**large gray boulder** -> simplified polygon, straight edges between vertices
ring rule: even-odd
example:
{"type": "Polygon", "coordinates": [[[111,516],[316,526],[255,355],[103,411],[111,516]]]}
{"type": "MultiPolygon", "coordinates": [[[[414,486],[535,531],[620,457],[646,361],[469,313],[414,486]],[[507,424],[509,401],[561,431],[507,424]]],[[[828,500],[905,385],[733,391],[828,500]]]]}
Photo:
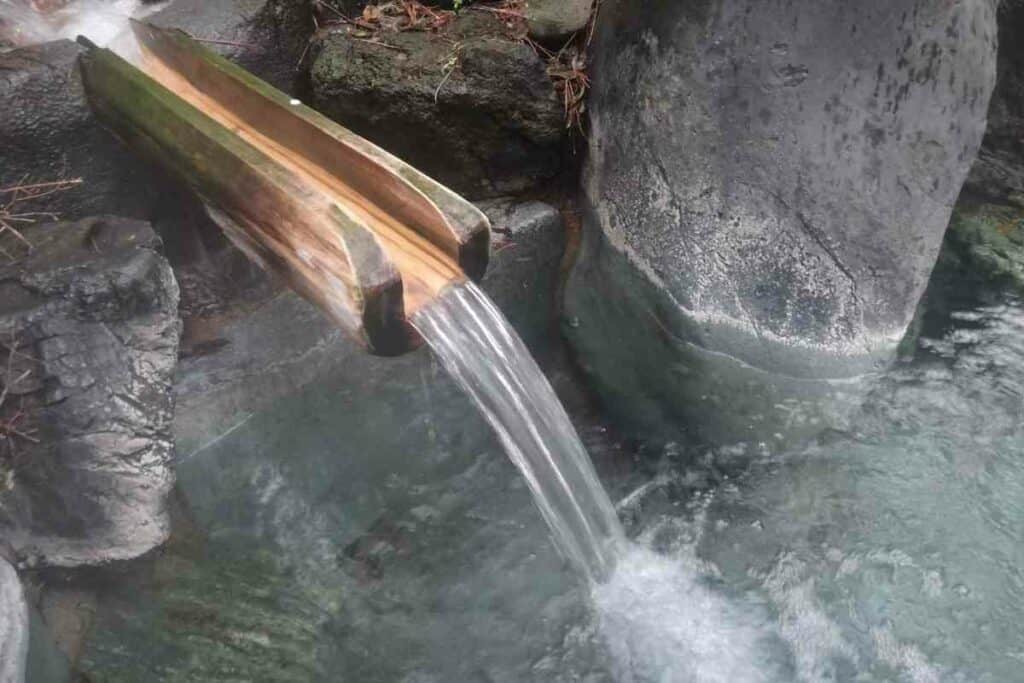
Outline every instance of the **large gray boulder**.
{"type": "Polygon", "coordinates": [[[620,0],[604,3],[595,45],[590,154],[585,173],[585,242],[568,289],[566,328],[582,362],[616,410],[642,427],[655,430],[684,422],[716,440],[762,439],[803,428],[818,429],[835,393],[846,394],[856,379],[882,367],[894,356],[930,275],[953,204],[979,147],[995,77],[996,9],[992,0],[821,2],[817,0],[722,0],[638,5],[620,0]]]}
{"type": "Polygon", "coordinates": [[[8,430],[0,444],[0,534],[12,547],[20,564],[70,566],[136,557],[161,543],[169,533],[165,499],[173,483],[171,425],[173,410],[171,381],[177,358],[180,323],[177,316],[178,289],[168,262],[159,254],[159,240],[146,222],[98,218],[35,227],[25,233],[36,249],[17,263],[0,265],[0,375],[6,394],[0,417],[18,433],[8,430]]]}
{"type": "Polygon", "coordinates": [[[25,662],[27,657],[29,628],[28,619],[28,609],[19,579],[13,567],[0,555],[0,683],[21,683],[24,679],[25,662]]]}

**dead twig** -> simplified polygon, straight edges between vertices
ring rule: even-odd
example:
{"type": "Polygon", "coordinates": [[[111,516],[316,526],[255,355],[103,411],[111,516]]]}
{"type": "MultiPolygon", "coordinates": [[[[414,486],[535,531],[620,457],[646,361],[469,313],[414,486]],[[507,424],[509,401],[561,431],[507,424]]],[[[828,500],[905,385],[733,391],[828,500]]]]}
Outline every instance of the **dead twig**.
{"type": "Polygon", "coordinates": [[[354,37],[350,39],[355,41],[377,46],[393,50],[404,51],[401,47],[373,39],[372,39],[354,37]]]}
{"type": "MultiPolygon", "coordinates": [[[[37,444],[41,441],[35,436],[37,430],[24,428],[19,425],[28,418],[28,414],[22,409],[17,409],[8,417],[0,419],[0,439],[6,442],[8,451],[11,455],[15,454],[14,438],[37,444]]],[[[3,346],[8,349],[8,356],[3,379],[3,386],[0,390],[0,411],[3,409],[12,391],[32,374],[32,369],[28,369],[14,378],[14,359],[18,356],[25,356],[17,351],[18,345],[17,340],[12,337],[11,343],[3,346]]]]}
{"type": "MultiPolygon", "coordinates": [[[[12,186],[0,188],[0,238],[9,235],[29,251],[33,250],[33,244],[14,226],[34,223],[43,218],[53,220],[57,220],[57,213],[41,211],[21,211],[19,205],[25,202],[42,199],[56,193],[66,191],[83,183],[82,178],[71,178],[52,181],[29,183],[24,180],[12,186]]],[[[12,261],[17,259],[8,248],[0,246],[0,254],[12,261]]]]}
{"type": "Polygon", "coordinates": [[[253,44],[219,39],[208,39],[191,36],[193,40],[203,43],[222,45],[246,48],[252,48],[257,47],[253,44]]]}

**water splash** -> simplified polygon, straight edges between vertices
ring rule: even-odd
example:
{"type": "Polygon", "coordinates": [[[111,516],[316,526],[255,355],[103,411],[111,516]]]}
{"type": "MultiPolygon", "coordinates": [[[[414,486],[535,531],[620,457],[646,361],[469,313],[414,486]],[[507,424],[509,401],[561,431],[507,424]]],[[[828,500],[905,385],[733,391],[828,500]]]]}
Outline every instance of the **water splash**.
{"type": "Polygon", "coordinates": [[[451,287],[443,296],[416,314],[412,321],[446,368],[472,399],[494,429],[507,452],[524,477],[561,553],[591,580],[600,581],[610,576],[624,543],[624,533],[612,505],[575,430],[557,396],[517,334],[491,300],[472,283],[451,287]]]}
{"type": "Polygon", "coordinates": [[[756,683],[783,680],[768,648],[774,633],[766,615],[734,603],[709,586],[702,572],[685,566],[684,558],[662,555],[635,544],[623,555],[610,581],[594,587],[593,594],[600,632],[611,651],[617,680],[623,683],[756,683]]]}
{"type": "Polygon", "coordinates": [[[617,678],[624,682],[657,681],[661,683],[755,683],[777,679],[777,668],[761,642],[777,636],[763,613],[732,602],[705,581],[709,573],[694,556],[662,555],[648,549],[650,538],[637,543],[627,542],[618,517],[567,414],[540,369],[493,302],[473,284],[456,286],[414,316],[413,322],[449,372],[477,404],[527,482],[561,553],[590,579],[598,629],[615,662],[617,678]]]}

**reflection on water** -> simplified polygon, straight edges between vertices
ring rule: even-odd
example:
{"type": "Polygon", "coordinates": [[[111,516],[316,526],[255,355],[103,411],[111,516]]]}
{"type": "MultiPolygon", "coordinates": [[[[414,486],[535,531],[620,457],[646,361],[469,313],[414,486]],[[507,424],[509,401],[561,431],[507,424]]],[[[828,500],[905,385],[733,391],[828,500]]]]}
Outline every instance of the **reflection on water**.
{"type": "MultiPolygon", "coordinates": [[[[182,467],[182,483],[202,530],[201,550],[166,552],[144,587],[122,581],[122,600],[106,599],[85,661],[95,680],[135,680],[159,670],[166,680],[217,680],[227,671],[244,670],[251,680],[468,681],[1017,681],[1024,654],[1024,439],[1024,308],[1015,300],[991,299],[985,305],[959,301],[950,314],[932,315],[913,360],[901,364],[880,380],[852,428],[783,455],[746,445],[710,451],[678,445],[653,458],[613,442],[593,418],[577,423],[637,547],[626,555],[612,581],[590,598],[557,555],[521,481],[480,422],[462,420],[468,436],[452,439],[453,417],[471,409],[437,370],[424,365],[421,423],[401,425],[424,449],[416,454],[401,453],[383,418],[359,413],[359,400],[341,400],[329,382],[242,428],[182,467]]],[[[389,406],[400,399],[387,393],[373,396],[389,406]]]]}

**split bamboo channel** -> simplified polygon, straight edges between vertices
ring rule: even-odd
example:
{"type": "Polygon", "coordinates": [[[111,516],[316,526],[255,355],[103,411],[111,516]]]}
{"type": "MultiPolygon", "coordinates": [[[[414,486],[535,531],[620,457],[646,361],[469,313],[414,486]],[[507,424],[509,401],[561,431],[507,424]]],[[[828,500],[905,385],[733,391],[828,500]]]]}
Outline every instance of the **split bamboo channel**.
{"type": "Polygon", "coordinates": [[[111,51],[83,42],[90,48],[81,61],[83,78],[90,101],[109,128],[132,148],[156,162],[188,184],[205,203],[211,216],[250,257],[281,275],[295,289],[320,306],[375,354],[396,355],[417,347],[420,338],[406,320],[451,284],[482,277],[487,265],[491,229],[485,216],[469,202],[395,157],[279,91],[180,32],[132,22],[141,53],[133,64],[111,51]]]}

